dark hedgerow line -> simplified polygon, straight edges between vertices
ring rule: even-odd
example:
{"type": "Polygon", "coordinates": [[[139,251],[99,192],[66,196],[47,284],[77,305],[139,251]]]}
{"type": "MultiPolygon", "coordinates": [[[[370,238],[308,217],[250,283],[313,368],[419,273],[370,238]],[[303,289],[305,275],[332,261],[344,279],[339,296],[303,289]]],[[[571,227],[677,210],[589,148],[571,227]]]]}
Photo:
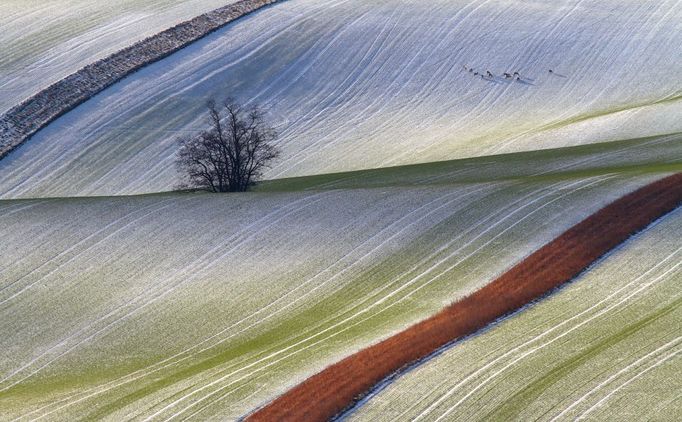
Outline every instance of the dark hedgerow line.
{"type": "Polygon", "coordinates": [[[441,347],[475,332],[504,316],[508,315],[575,278],[593,263],[636,233],[682,204],[682,172],[643,187],[613,202],[571,228],[532,254],[488,285],[431,317],[412,326],[401,332],[350,356],[314,375],[246,418],[249,422],[268,421],[326,421],[359,400],[378,383],[402,368],[428,356],[441,347]]]}
{"type": "Polygon", "coordinates": [[[142,68],[169,56],[230,23],[263,7],[284,0],[242,0],[201,15],[149,37],[85,67],[44,89],[0,116],[0,160],[49,124],[102,91],[142,68]]]}

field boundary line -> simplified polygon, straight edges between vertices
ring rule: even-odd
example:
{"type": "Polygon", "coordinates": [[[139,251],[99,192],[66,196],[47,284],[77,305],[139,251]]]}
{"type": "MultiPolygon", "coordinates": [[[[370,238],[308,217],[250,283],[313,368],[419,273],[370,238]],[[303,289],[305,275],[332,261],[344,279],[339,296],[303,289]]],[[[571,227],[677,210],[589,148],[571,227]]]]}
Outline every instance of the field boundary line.
{"type": "Polygon", "coordinates": [[[161,60],[237,20],[265,7],[286,0],[240,0],[185,21],[165,30],[135,43],[84,67],[33,95],[0,116],[0,161],[6,156],[52,122],[113,85],[145,67],[161,60]]]}
{"type": "Polygon", "coordinates": [[[594,263],[636,233],[642,231],[655,221],[682,205],[682,173],[678,173],[647,185],[616,200],[583,220],[539,249],[486,286],[428,318],[388,338],[347,357],[312,376],[246,417],[246,422],[271,421],[325,421],[337,416],[365,397],[375,386],[402,369],[422,360],[443,346],[481,330],[498,320],[543,297],[579,276],[594,263]]]}

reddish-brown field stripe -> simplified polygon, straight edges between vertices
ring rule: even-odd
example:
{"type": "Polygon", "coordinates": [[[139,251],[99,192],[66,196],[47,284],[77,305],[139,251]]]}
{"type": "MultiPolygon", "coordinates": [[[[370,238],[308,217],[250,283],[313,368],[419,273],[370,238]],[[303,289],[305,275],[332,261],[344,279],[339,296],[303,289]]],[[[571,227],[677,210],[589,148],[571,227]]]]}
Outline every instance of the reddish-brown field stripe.
{"type": "Polygon", "coordinates": [[[568,230],[535,252],[488,285],[430,317],[383,341],[360,351],[332,365],[298,385],[248,417],[246,421],[325,421],[342,411],[383,379],[406,365],[425,357],[449,342],[473,333],[501,317],[516,310],[576,277],[599,258],[654,221],[682,204],[682,172],[645,186],[613,202],[568,230]]]}

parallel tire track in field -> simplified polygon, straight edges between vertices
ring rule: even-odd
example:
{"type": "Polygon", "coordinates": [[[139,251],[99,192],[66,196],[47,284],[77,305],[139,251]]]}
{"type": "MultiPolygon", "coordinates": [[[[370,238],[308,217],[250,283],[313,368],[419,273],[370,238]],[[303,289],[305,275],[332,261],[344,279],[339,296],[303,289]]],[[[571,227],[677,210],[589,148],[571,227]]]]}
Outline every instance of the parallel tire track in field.
{"type": "MultiPolygon", "coordinates": [[[[469,294],[565,230],[614,199],[654,178],[632,179],[610,175],[585,179],[534,183],[479,184],[429,190],[355,190],[272,196],[259,194],[247,199],[186,195],[163,195],[157,198],[54,200],[23,218],[2,219],[8,226],[10,246],[57,220],[66,228],[78,223],[78,232],[61,244],[50,244],[38,255],[25,253],[45,243],[40,238],[5,259],[27,256],[21,267],[6,274],[9,281],[18,280],[11,293],[35,281],[36,285],[7,303],[3,327],[15,335],[4,344],[28,344],[39,354],[20,352],[3,362],[5,376],[21,370],[0,387],[9,386],[0,396],[9,420],[50,420],[62,418],[145,418],[161,410],[156,419],[220,416],[239,418],[336,361],[439,311],[446,303],[469,294]],[[309,246],[278,259],[279,245],[310,244],[335,257],[298,271],[254,278],[248,273],[239,277],[254,285],[234,296],[216,293],[217,286],[240,283],[227,270],[266,238],[274,245],[266,263],[295,262],[296,256],[308,256],[309,246]],[[176,324],[166,318],[187,314],[186,298],[210,294],[223,298],[227,308],[251,291],[260,292],[258,280],[267,280],[278,293],[218,316],[213,324],[186,339],[181,316],[176,324]],[[168,236],[163,221],[187,222],[187,215],[200,216],[190,227],[202,234],[202,221],[211,221],[213,215],[227,215],[241,203],[248,203],[251,211],[236,212],[234,229],[193,236],[157,271],[157,253],[185,227],[173,228],[168,236]],[[91,247],[104,233],[62,256],[64,249],[101,230],[101,222],[110,223],[137,209],[171,198],[179,202],[194,197],[191,203],[169,208],[91,247]],[[99,366],[101,349],[119,356],[134,350],[146,356],[148,345],[158,341],[152,350],[170,350],[145,361],[130,360],[133,364],[90,379],[69,379],[70,374],[99,366]],[[141,265],[112,265],[105,276],[75,273],[93,265],[103,251],[123,262],[132,245],[154,239],[143,253],[141,265]],[[46,325],[37,320],[59,315],[55,330],[23,341],[25,317],[11,315],[29,313],[46,302],[51,307],[26,325],[46,325]],[[105,298],[62,317],[61,310],[71,310],[72,297],[97,296],[107,281],[134,277],[140,281],[107,290],[105,298]],[[224,254],[246,226],[264,228],[265,221],[276,226],[239,247],[239,252],[223,258],[212,249],[217,246],[224,254]],[[329,249],[313,235],[297,238],[289,232],[317,224],[346,248],[329,249]],[[325,201],[276,224],[294,200],[313,201],[310,194],[325,195],[325,201]],[[139,321],[165,320],[154,328],[159,337],[129,338],[127,334],[139,329],[139,321]],[[44,288],[67,292],[59,303],[52,304],[44,288]],[[522,250],[496,250],[522,237],[522,250]],[[354,209],[366,208],[364,221],[358,221],[354,209]],[[340,234],[363,223],[367,230],[353,228],[355,234],[340,234]],[[36,384],[47,387],[45,392],[34,393],[36,384]],[[206,202],[225,205],[219,212],[206,202]],[[65,388],[55,383],[64,379],[69,383],[65,388]],[[32,230],[17,230],[28,224],[32,230]]],[[[27,203],[8,201],[3,207],[27,203]]]]}
{"type": "Polygon", "coordinates": [[[242,17],[280,0],[241,0],[226,6],[198,16],[136,43],[85,67],[44,89],[0,116],[0,160],[50,123],[104,90],[144,67],[163,59],[242,17]]]}
{"type": "Polygon", "coordinates": [[[0,197],[15,198],[139,194],[170,190],[177,182],[174,139],[181,134],[192,134],[204,126],[203,98],[228,94],[245,103],[258,103],[267,109],[278,134],[283,156],[265,175],[269,179],[411,164],[630,139],[681,132],[679,118],[681,76],[675,48],[682,41],[675,25],[682,13],[682,2],[660,1],[603,3],[569,0],[530,8],[521,3],[498,0],[460,0],[429,2],[363,2],[359,0],[304,0],[280,3],[234,23],[122,81],[46,127],[1,162],[0,169],[0,197]],[[476,78],[461,67],[465,65],[495,73],[518,69],[533,84],[476,78]],[[628,75],[643,75],[631,87],[628,75]],[[562,72],[563,78],[547,72],[553,67],[562,72]],[[648,28],[635,37],[632,28],[648,28]]]}
{"type": "Polygon", "coordinates": [[[406,366],[427,356],[452,341],[475,332],[496,320],[543,296],[579,275],[590,265],[635,233],[642,230],[655,220],[673,210],[682,203],[682,172],[643,187],[613,202],[587,218],[535,252],[491,283],[464,299],[451,305],[437,314],[393,336],[348,357],[313,376],[247,417],[246,421],[295,420],[320,421],[327,420],[350,406],[381,380],[406,366]]]}

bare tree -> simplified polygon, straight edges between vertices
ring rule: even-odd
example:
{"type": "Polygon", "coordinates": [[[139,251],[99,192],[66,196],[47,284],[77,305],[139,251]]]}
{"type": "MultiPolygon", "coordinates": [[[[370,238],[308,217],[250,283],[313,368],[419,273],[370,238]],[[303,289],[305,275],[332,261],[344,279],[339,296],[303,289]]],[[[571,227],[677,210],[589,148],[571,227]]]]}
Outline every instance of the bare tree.
{"type": "Polygon", "coordinates": [[[264,112],[257,106],[247,108],[228,98],[219,106],[213,100],[207,104],[210,127],[196,135],[179,139],[180,149],[176,165],[184,177],[183,187],[205,189],[215,192],[240,192],[248,190],[262,175],[262,173],[279,154],[279,150],[274,144],[277,134],[266,122],[264,112]]]}

